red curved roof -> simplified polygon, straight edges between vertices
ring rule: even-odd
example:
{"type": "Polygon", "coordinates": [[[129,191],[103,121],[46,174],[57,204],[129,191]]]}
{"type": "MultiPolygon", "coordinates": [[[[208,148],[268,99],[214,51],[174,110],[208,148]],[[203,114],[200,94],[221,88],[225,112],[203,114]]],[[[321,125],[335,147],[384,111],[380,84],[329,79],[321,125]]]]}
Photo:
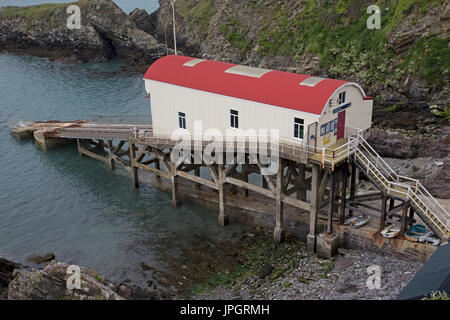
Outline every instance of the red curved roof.
{"type": "MultiPolygon", "coordinates": [[[[351,83],[345,81],[330,79],[324,79],[312,87],[299,84],[311,76],[278,71],[271,71],[258,78],[224,72],[236,64],[213,61],[203,61],[193,66],[184,66],[185,63],[197,58],[174,55],[169,55],[155,61],[149,68],[143,79],[152,80],[213,93],[296,110],[309,113],[320,115],[326,104],[335,91],[342,86],[351,83]]],[[[365,94],[361,89],[364,98],[365,94]]]]}

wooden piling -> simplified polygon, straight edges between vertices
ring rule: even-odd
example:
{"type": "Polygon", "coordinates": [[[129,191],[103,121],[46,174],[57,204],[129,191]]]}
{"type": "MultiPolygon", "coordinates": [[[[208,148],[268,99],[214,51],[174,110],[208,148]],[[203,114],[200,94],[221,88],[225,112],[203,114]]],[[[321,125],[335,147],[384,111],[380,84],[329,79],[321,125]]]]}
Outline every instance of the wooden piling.
{"type": "Polygon", "coordinates": [[[136,154],[135,145],[130,138],[129,143],[130,159],[131,171],[132,185],[135,189],[139,188],[138,168],[138,167],[135,166],[135,160],[136,154]]]}
{"type": "Polygon", "coordinates": [[[219,214],[218,221],[219,225],[224,226],[228,224],[229,222],[229,218],[226,212],[226,194],[224,188],[225,184],[225,180],[224,169],[223,164],[219,164],[217,165],[218,169],[218,183],[217,183],[219,194],[219,214]]]}
{"type": "Polygon", "coordinates": [[[312,164],[312,169],[311,192],[311,203],[310,214],[309,233],[307,236],[307,245],[308,251],[312,253],[316,251],[317,223],[318,225],[318,214],[320,207],[320,195],[319,193],[321,177],[321,170],[320,165],[316,164],[312,164]]]}
{"type": "MultiPolygon", "coordinates": [[[[160,160],[157,158],[155,158],[154,162],[155,166],[155,170],[156,168],[159,172],[161,170],[160,165],[160,160]]],[[[156,176],[157,180],[160,180],[160,175],[157,174],[156,176]]]]}
{"type": "MultiPolygon", "coordinates": [[[[355,164],[356,159],[355,161],[353,158],[353,161],[351,163],[351,172],[350,191],[350,200],[353,201],[356,193],[356,182],[357,168],[355,164]]],[[[353,216],[353,210],[349,209],[349,217],[353,216]]]]}
{"type": "Polygon", "coordinates": [[[336,173],[334,169],[330,174],[330,180],[329,201],[328,221],[327,226],[327,233],[332,235],[333,231],[332,222],[334,210],[335,210],[335,177],[336,173]]]}
{"type": "Polygon", "coordinates": [[[383,194],[382,197],[382,201],[380,211],[380,222],[378,231],[380,232],[385,228],[386,212],[387,203],[387,199],[386,195],[383,194]]]}
{"type": "Polygon", "coordinates": [[[170,155],[170,171],[169,175],[171,184],[172,206],[177,206],[181,203],[180,202],[178,198],[178,176],[176,170],[176,166],[175,161],[174,152],[175,151],[171,150],[170,155]]]}
{"type": "Polygon", "coordinates": [[[82,156],[81,147],[81,141],[80,139],[76,139],[77,143],[77,149],[80,156],[82,156]]]}
{"type": "Polygon", "coordinates": [[[348,172],[348,166],[346,162],[342,167],[342,176],[343,174],[342,181],[341,200],[341,212],[339,220],[339,224],[342,225],[344,224],[345,220],[346,202],[347,200],[346,195],[347,197],[347,192],[348,172]]]}
{"type": "Polygon", "coordinates": [[[403,237],[406,231],[406,220],[408,210],[408,206],[407,202],[405,202],[403,203],[402,212],[401,223],[400,236],[403,237]]]}
{"type": "Polygon", "coordinates": [[[285,239],[284,221],[284,217],[282,197],[283,175],[283,163],[282,159],[279,159],[278,162],[277,179],[276,184],[275,203],[276,221],[274,233],[274,239],[275,243],[282,243],[285,239]]]}
{"type": "Polygon", "coordinates": [[[107,144],[108,154],[108,163],[111,170],[115,170],[114,155],[113,151],[113,147],[112,140],[108,140],[107,144]]]}
{"type": "Polygon", "coordinates": [[[297,199],[304,201],[306,201],[307,197],[307,192],[306,173],[306,165],[299,162],[298,166],[297,191],[297,199]]]}

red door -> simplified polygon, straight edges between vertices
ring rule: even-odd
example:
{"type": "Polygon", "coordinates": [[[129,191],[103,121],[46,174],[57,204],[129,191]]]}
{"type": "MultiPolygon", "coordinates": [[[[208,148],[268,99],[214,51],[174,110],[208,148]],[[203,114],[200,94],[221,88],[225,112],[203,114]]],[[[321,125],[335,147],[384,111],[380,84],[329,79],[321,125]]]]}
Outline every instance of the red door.
{"type": "Polygon", "coordinates": [[[337,140],[344,138],[345,132],[345,126],[346,110],[344,110],[338,113],[338,121],[337,136],[337,140]]]}

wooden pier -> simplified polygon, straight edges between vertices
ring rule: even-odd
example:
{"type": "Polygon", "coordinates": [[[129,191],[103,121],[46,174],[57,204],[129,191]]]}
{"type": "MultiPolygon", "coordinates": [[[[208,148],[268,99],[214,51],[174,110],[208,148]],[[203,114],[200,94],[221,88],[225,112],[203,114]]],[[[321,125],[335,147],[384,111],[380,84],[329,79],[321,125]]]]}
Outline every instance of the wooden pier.
{"type": "MultiPolygon", "coordinates": [[[[278,168],[275,173],[267,174],[264,165],[250,158],[255,146],[249,143],[244,144],[244,164],[235,160],[224,164],[208,163],[203,159],[199,160],[194,150],[179,157],[179,150],[173,148],[179,141],[172,141],[170,136],[154,136],[151,125],[95,123],[86,121],[68,122],[38,122],[11,130],[11,134],[20,140],[34,137],[40,147],[47,149],[55,148],[62,144],[76,143],[80,155],[88,156],[106,163],[113,171],[117,164],[129,169],[134,189],[139,187],[139,172],[144,171],[153,175],[159,180],[164,179],[170,188],[173,206],[180,203],[180,180],[191,183],[197,191],[209,190],[211,194],[216,194],[219,207],[218,223],[224,227],[230,219],[229,204],[239,195],[239,206],[244,209],[259,206],[248,195],[259,195],[272,202],[274,242],[283,242],[286,233],[285,209],[294,210],[309,226],[306,237],[309,251],[332,257],[341,241],[345,221],[354,215],[362,213],[378,220],[378,234],[388,223],[400,223],[401,229],[398,239],[402,239],[406,230],[420,219],[444,242],[448,241],[450,226],[448,213],[423,187],[419,181],[396,175],[367,143],[360,134],[342,139],[333,148],[320,149],[297,145],[281,140],[278,144],[278,168]],[[358,195],[358,177],[361,172],[379,191],[369,195],[358,195]],[[325,209],[326,228],[319,227],[319,213],[325,209]],[[257,174],[262,184],[249,183],[249,176],[257,174]],[[199,175],[201,168],[208,173],[207,177],[199,175]],[[373,206],[372,201],[382,202],[380,207],[373,206]]],[[[211,141],[196,141],[192,139],[191,144],[203,151],[211,141]]]]}

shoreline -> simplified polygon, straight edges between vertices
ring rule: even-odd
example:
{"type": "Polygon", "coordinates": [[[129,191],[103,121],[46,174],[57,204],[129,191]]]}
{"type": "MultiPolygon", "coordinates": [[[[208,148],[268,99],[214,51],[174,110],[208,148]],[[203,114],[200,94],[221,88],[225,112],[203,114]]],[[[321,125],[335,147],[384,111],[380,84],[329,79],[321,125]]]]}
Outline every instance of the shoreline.
{"type": "Polygon", "coordinates": [[[238,273],[236,277],[224,278],[219,274],[217,278],[227,280],[219,282],[215,289],[207,286],[191,298],[197,300],[275,300],[391,300],[395,298],[413,277],[423,264],[419,262],[415,262],[391,257],[368,251],[340,249],[340,254],[332,259],[322,259],[315,255],[311,256],[306,253],[306,244],[302,243],[298,245],[288,240],[280,250],[285,254],[281,259],[271,260],[272,256],[263,249],[257,260],[249,260],[250,267],[248,272],[238,273]],[[368,267],[378,267],[381,272],[381,286],[377,288],[369,288],[366,283],[372,271],[368,271],[368,267]]]}
{"type": "MultiPolygon", "coordinates": [[[[117,294],[119,301],[126,292],[129,299],[157,299],[182,300],[186,299],[203,300],[252,300],[271,299],[318,300],[330,299],[351,300],[363,300],[367,299],[388,300],[395,299],[398,294],[406,285],[424,263],[392,257],[369,251],[340,249],[338,256],[331,259],[323,259],[315,255],[309,255],[306,250],[306,243],[289,237],[281,245],[275,245],[267,234],[260,232],[247,233],[240,236],[238,245],[232,246],[225,243],[216,245],[228,246],[228,250],[223,256],[212,259],[213,246],[207,244],[201,252],[192,250],[189,254],[193,256],[204,255],[204,259],[200,259],[195,263],[186,263],[185,257],[178,257],[171,262],[170,272],[176,272],[180,277],[172,279],[170,286],[178,286],[177,291],[165,297],[156,295],[149,282],[148,288],[131,285],[126,281],[119,283],[113,283],[95,271],[82,267],[82,274],[90,275],[90,282],[94,278],[117,294]],[[369,275],[367,268],[371,266],[379,266],[381,271],[381,287],[377,289],[370,289],[365,285],[369,275]]],[[[38,287],[43,284],[33,282],[34,274],[45,274],[52,278],[52,273],[47,272],[59,265],[67,268],[67,264],[51,260],[37,269],[19,265],[11,281],[15,291],[14,295],[17,299],[19,290],[23,290],[23,297],[35,290],[30,290],[33,286],[38,287]]],[[[143,264],[142,268],[147,271],[152,268],[143,264]]],[[[74,295],[72,299],[79,299],[74,295]]],[[[100,285],[94,283],[93,287],[100,285]]]]}

